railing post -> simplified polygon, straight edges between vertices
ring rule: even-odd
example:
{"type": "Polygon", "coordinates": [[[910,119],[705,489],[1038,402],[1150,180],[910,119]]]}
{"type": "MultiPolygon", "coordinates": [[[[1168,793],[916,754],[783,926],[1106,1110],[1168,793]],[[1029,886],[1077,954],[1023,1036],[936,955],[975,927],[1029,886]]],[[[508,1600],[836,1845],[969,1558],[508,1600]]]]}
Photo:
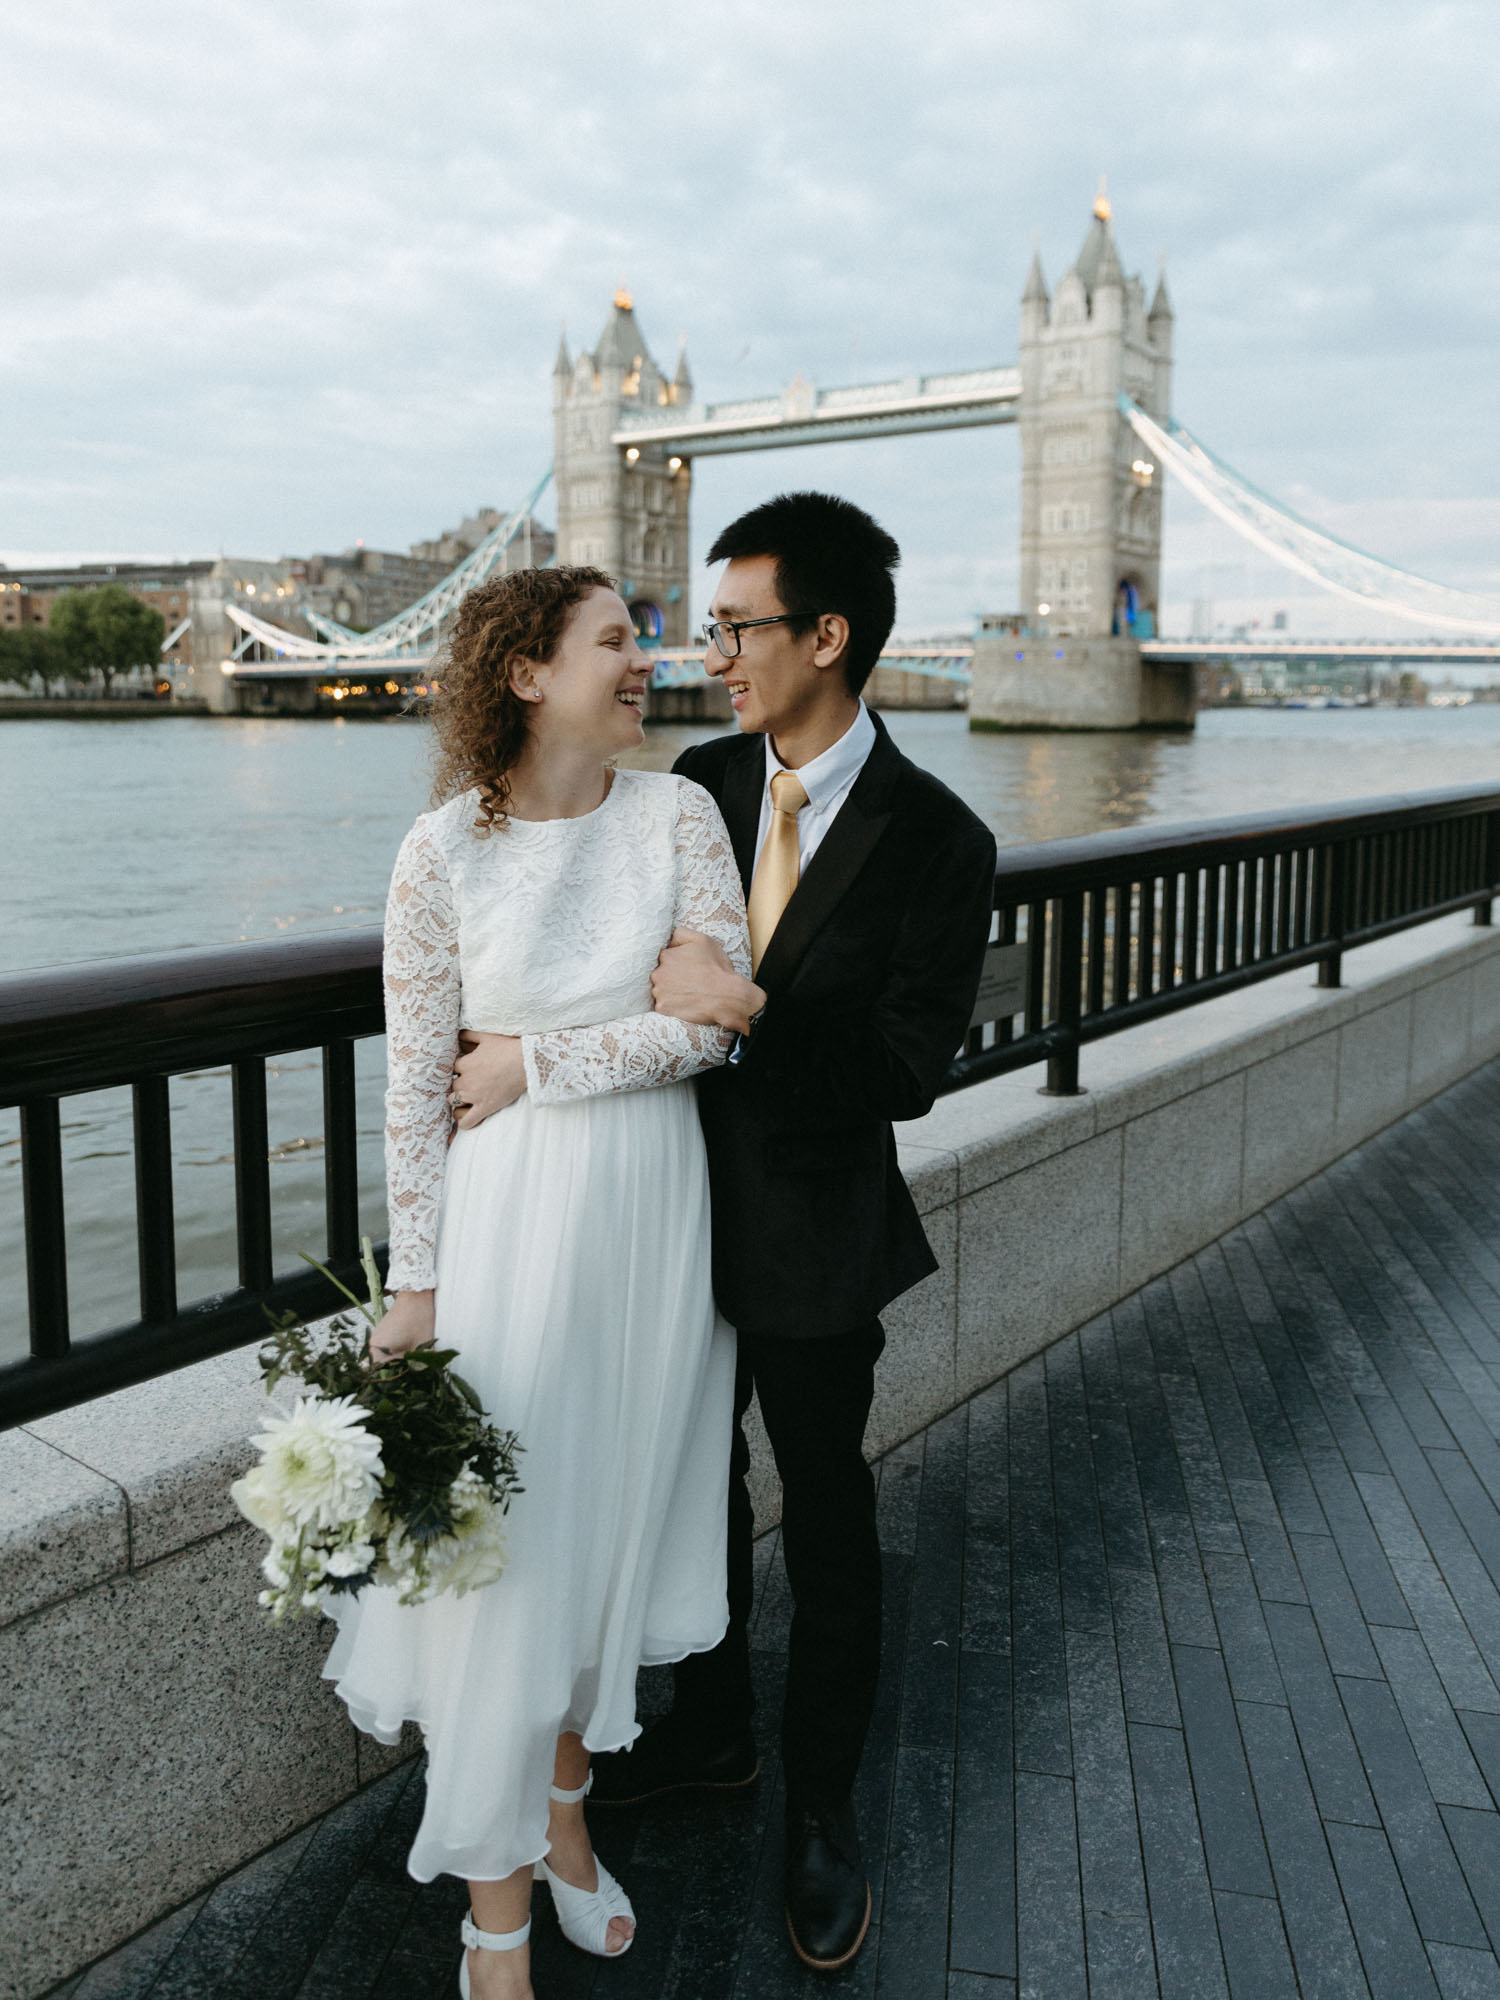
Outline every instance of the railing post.
{"type": "Polygon", "coordinates": [[[65,1223],[59,1099],[47,1096],[20,1106],[25,1241],[30,1327],[30,1351],[38,1359],[54,1359],[66,1355],[70,1347],[65,1223]]]}
{"type": "Polygon", "coordinates": [[[151,1076],[137,1081],[133,1090],[139,1291],[142,1322],[149,1326],[163,1326],[176,1317],[177,1305],[169,1082],[167,1076],[151,1076]]]}
{"type": "MultiPolygon", "coordinates": [[[[1484,877],[1486,885],[1492,888],[1500,884],[1500,813],[1491,812],[1485,815],[1484,846],[1484,877]]],[[[1474,922],[1477,926],[1491,927],[1493,920],[1493,896],[1475,905],[1474,922]]]]}
{"type": "Polygon", "coordinates": [[[1052,936],[1047,1078],[1041,1094],[1064,1097],[1082,1093],[1079,1081],[1079,1029],[1081,1018],[1085,895],[1081,890],[1063,896],[1056,905],[1052,936]]]}
{"type": "Polygon", "coordinates": [[[346,1039],[327,1044],[323,1051],[325,1198],[328,1255],[331,1262],[353,1259],[359,1255],[359,1193],[357,1152],[355,1052],[353,1042],[346,1039]]]}
{"type": "Polygon", "coordinates": [[[272,1273],[271,1221],[266,1073],[264,1059],[244,1059],[232,1064],[235,1187],[236,1197],[239,1280],[242,1289],[262,1292],[270,1285],[272,1273]]]}
{"type": "Polygon", "coordinates": [[[1320,892],[1318,901],[1325,934],[1335,941],[1329,953],[1318,962],[1317,983],[1319,988],[1337,988],[1341,986],[1342,941],[1346,925],[1348,842],[1337,839],[1320,849],[1320,892]]]}

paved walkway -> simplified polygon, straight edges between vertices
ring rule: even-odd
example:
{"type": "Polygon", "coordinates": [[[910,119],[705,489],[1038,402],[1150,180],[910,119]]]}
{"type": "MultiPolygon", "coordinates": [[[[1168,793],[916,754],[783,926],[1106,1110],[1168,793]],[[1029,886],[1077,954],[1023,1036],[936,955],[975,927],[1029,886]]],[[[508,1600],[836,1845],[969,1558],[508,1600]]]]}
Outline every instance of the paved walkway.
{"type": "MultiPolygon", "coordinates": [[[[633,1889],[642,1933],[626,1960],[603,1968],[563,1944],[538,1893],[534,1979],[540,1999],[767,2000],[831,1989],[889,2000],[1095,2000],[1500,1997],[1500,1065],[1492,1065],[884,1459],[879,1478],[888,1585],[886,1673],[858,1801],[875,1891],[875,1923],[856,1966],[832,1980],[801,1972],[787,1948],[778,1905],[779,1786],[730,1804],[595,1814],[599,1849],[633,1889]]],[[[411,1885],[402,1863],[420,1807],[421,1775],[408,1767],[278,1848],[64,1989],[82,2000],[444,2000],[452,1993],[461,1887],[411,1885]]],[[[775,1716],[788,1603],[774,1538],[762,1544],[756,1654],[765,1716],[775,1716]]]]}

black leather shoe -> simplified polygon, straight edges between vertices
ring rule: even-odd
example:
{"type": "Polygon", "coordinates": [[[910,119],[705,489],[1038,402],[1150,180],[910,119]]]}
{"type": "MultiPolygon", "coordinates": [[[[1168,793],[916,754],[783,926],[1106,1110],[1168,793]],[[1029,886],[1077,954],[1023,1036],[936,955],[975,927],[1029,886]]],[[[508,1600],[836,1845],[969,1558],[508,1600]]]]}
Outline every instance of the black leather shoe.
{"type": "Polygon", "coordinates": [[[648,1727],[630,1749],[596,1756],[592,1762],[593,1784],[589,1799],[592,1805],[632,1805],[676,1791],[696,1790],[727,1791],[752,1786],[760,1772],[756,1746],[748,1729],[711,1739],[682,1725],[671,1715],[648,1727]]]}
{"type": "Polygon", "coordinates": [[[804,1964],[821,1971],[834,1971],[850,1962],[861,1947],[870,1922],[871,1894],[862,1864],[852,1803],[846,1802],[833,1810],[788,1804],[785,1874],[785,1915],[793,1947],[804,1964]]]}

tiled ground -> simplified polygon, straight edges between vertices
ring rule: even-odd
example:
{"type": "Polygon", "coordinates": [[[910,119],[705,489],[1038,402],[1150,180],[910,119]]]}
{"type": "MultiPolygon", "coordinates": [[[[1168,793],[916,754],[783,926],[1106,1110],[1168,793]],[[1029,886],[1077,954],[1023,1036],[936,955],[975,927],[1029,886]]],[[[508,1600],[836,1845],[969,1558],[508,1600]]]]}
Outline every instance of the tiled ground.
{"type": "MultiPolygon", "coordinates": [[[[585,1995],[774,2000],[827,1987],[897,2000],[1146,2000],[1500,1997],[1500,1064],[1471,1079],[886,1458],[879,1486],[888,1573],[887,1670],[858,1800],[875,1887],[876,1924],[855,1967],[826,1982],[799,1971],[784,1941],[778,1900],[778,1786],[734,1803],[594,1815],[599,1848],[635,1894],[641,1937],[626,1960],[603,1968],[562,1943],[539,1892],[534,1976],[540,2000],[585,1995]]],[[[453,1991],[461,1887],[415,1888],[402,1873],[422,1780],[407,1768],[277,1849],[61,1991],[81,2000],[445,2000],[453,1991]]],[[[765,1543],[757,1636],[765,1715],[774,1716],[788,1604],[776,1549],[765,1543]]]]}

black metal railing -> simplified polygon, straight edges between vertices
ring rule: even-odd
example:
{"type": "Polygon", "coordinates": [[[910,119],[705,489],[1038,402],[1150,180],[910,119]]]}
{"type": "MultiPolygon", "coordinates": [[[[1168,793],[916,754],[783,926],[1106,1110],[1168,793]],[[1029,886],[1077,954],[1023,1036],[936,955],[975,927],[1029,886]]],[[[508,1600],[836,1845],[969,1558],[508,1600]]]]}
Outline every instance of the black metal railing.
{"type": "Polygon", "coordinates": [[[359,1225],[354,1043],[383,1031],[379,932],[364,930],[299,940],[180,952],[0,977],[0,1107],[19,1108],[30,1356],[0,1369],[0,1426],[15,1424],[227,1350],[266,1331],[265,1308],[330,1313],[343,1301],[331,1285],[311,1269],[273,1272],[266,1059],[315,1046],[322,1051],[327,1266],[348,1282],[358,1275],[359,1225]],[[68,1096],[125,1084],[132,1092],[139,1319],[75,1343],[70,1331],[61,1112],[68,1096]],[[169,1078],[227,1064],[231,1073],[238,1285],[228,1292],[184,1302],[178,1296],[169,1078]]]}
{"type": "Polygon", "coordinates": [[[997,868],[995,938],[974,1024],[944,1087],[956,1088],[1045,1059],[1049,1094],[1077,1093],[1080,1049],[1087,1042],[1301,966],[1314,965],[1321,986],[1338,986],[1343,951],[1465,908],[1486,925],[1500,887],[1500,787],[1438,791],[1362,801],[1314,815],[1253,814],[1191,826],[1149,826],[1001,851],[997,868]]]}
{"type": "MultiPolygon", "coordinates": [[[[0,977],[0,1107],[19,1107],[31,1353],[0,1370],[0,1425],[16,1424],[229,1349],[264,1331],[266,1310],[334,1311],[340,1297],[316,1272],[273,1270],[266,1059],[314,1047],[322,1051],[327,1265],[344,1279],[356,1275],[359,1231],[354,1042],[383,1032],[377,930],[305,938],[0,977]],[[69,1095],[126,1084],[132,1089],[139,1319],[74,1343],[69,1327],[61,1104],[69,1095]],[[183,1072],[227,1065],[232,1073],[238,1280],[233,1291],[183,1302],[178,1296],[168,1079],[183,1072]]],[[[1316,966],[1320,985],[1338,985],[1344,950],[1458,910],[1488,924],[1500,883],[1500,786],[1367,801],[1318,815],[1252,815],[1189,827],[1146,827],[1002,851],[996,875],[994,936],[972,1028],[943,1085],[946,1091],[1045,1060],[1049,1093],[1078,1091],[1080,1048],[1089,1041],[1300,966],[1316,966]]]]}

